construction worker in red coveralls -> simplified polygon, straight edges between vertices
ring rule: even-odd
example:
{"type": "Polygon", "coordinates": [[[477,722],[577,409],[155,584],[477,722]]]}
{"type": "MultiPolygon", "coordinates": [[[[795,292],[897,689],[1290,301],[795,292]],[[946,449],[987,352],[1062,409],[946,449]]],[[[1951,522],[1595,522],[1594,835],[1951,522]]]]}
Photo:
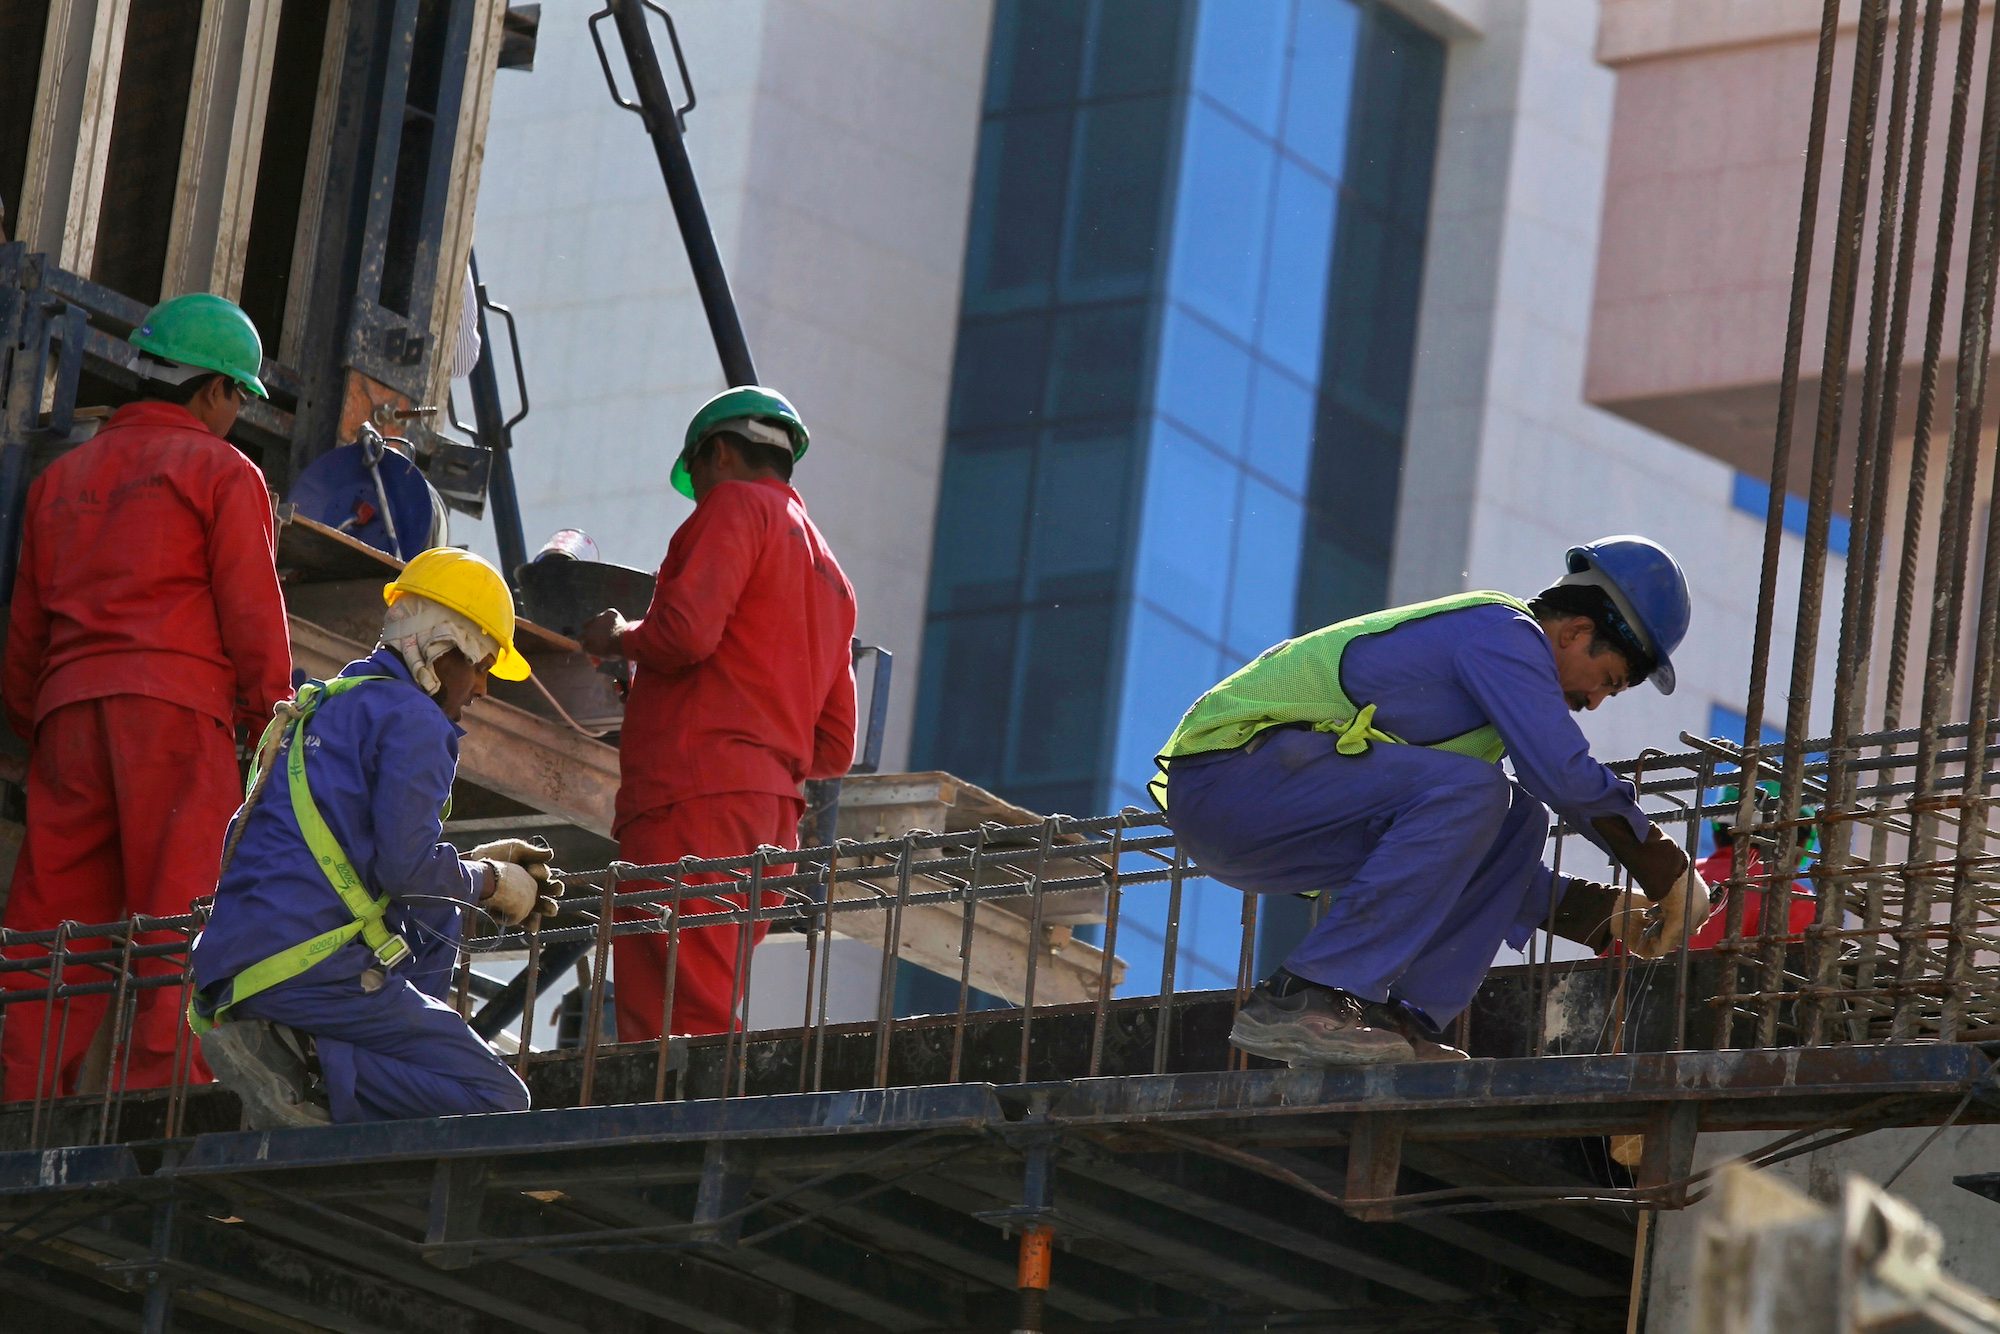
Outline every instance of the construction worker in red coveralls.
{"type": "MultiPolygon", "coordinates": [[[[218,296],[194,293],[163,302],[132,335],[149,396],[116,410],[94,438],[55,461],[31,487],[0,688],[9,725],[31,744],[25,842],[3,918],[9,930],[47,930],[63,921],[104,924],[133,914],[180,915],[215,886],[224,831],[240,797],[235,741],[238,725],[261,725],[290,690],[290,654],[285,610],[275,569],[272,508],[261,471],[226,440],[246,393],[264,397],[259,334],[241,308],[218,296]]],[[[112,1044],[99,1038],[109,999],[77,996],[62,1023],[61,1049],[43,1058],[45,1005],[7,1004],[0,1026],[0,1095],[10,1100],[72,1093],[118,1077],[100,1068],[112,1044]]],[[[127,1087],[154,1087],[169,1083],[181,1026],[178,987],[138,989],[129,1050],[120,1057],[127,1087]]],[[[45,978],[8,971],[10,989],[41,989],[45,978]]],[[[164,958],[139,965],[140,972],[172,973],[178,964],[164,958]]],[[[47,947],[9,945],[9,959],[47,954],[47,947]]],[[[76,946],[110,948],[114,941],[83,939],[76,946]]],[[[149,932],[140,943],[176,938],[149,932]]]]}
{"type": "MultiPolygon", "coordinates": [[[[760,846],[795,847],[804,781],[842,776],[852,764],[856,709],[850,650],[857,616],[853,589],[789,480],[809,441],[806,427],[788,400],[772,390],[753,386],[730,389],[703,405],[688,427],[671,482],[697,506],[672,539],[645,616],[635,622],[608,608],[588,622],[579,637],[587,653],[625,658],[635,666],[621,737],[621,777],[614,828],[624,860],[641,865],[748,854],[760,846]]],[[[722,1032],[742,1023],[742,998],[735,994],[741,928],[725,925],[680,931],[669,1032],[695,1034],[722,1032]]],[[[620,1041],[654,1039],[662,1032],[667,934],[621,935],[614,940],[614,991],[620,1041]]],[[[745,900],[741,894],[684,901],[684,916],[745,900]]]]}

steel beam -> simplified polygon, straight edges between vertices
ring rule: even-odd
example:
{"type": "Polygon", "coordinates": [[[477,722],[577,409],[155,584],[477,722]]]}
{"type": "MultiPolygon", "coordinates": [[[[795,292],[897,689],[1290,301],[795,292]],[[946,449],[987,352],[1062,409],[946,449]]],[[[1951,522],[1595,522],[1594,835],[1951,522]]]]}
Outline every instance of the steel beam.
{"type": "MultiPolygon", "coordinates": [[[[1306,1197],[1248,1176],[1233,1179],[1157,1156],[1131,1160],[1093,1152],[1070,1156],[1062,1163],[1065,1174],[1083,1177],[1157,1205],[1212,1222],[1244,1236],[1427,1301],[1453,1301],[1473,1296],[1472,1288],[1431,1271],[1435,1266],[1408,1264],[1409,1250],[1392,1231],[1358,1223],[1306,1197]]],[[[1486,1263],[1483,1257],[1472,1262],[1475,1267],[1486,1263]]]]}

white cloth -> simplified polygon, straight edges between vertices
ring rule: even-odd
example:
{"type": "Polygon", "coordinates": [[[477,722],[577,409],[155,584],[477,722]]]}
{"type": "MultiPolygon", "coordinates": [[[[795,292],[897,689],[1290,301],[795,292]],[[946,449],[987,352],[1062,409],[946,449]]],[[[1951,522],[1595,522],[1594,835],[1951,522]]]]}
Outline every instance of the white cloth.
{"type": "Polygon", "coordinates": [[[480,362],[480,295],[472,283],[472,265],[466,266],[466,281],[458,299],[458,328],[452,331],[452,378],[463,381],[480,362]]]}
{"type": "Polygon", "coordinates": [[[456,648],[474,665],[498,655],[500,645],[465,616],[421,595],[404,593],[386,610],[381,643],[399,651],[419,688],[435,695],[441,686],[431,665],[450,649],[456,648]]]}

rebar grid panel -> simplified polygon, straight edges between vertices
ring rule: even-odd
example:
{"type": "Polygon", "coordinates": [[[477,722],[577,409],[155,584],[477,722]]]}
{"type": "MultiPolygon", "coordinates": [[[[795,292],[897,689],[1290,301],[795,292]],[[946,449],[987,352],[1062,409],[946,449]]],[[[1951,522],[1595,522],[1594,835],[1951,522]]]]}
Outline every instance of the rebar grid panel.
{"type": "MultiPolygon", "coordinates": [[[[1872,1036],[1957,1038],[1993,1032],[1994,907],[1987,813],[1990,722],[2000,705],[2000,497],[1991,493],[1985,420],[2000,211],[2000,31],[1983,0],[1966,0],[1959,13],[1942,158],[1933,172],[1928,137],[1940,83],[1942,0],[1861,0],[1846,47],[1848,103],[1829,242],[1818,242],[1828,120],[1841,65],[1841,4],[1824,4],[1803,173],[1794,275],[1770,469],[1771,486],[1742,746],[1746,767],[1779,780],[1778,801],[1763,804],[1745,783],[1733,822],[1770,868],[1795,866],[1808,826],[1818,825],[1821,855],[1807,877],[1817,894],[1816,921],[1803,946],[1786,939],[1786,915],[1766,911],[1755,940],[1724,951],[1711,1039],[1716,1046],[1772,1045],[1787,1024],[1805,1046],[1872,1036]],[[1779,570],[1799,393],[1807,305],[1812,294],[1824,292],[1826,310],[1793,624],[1778,627],[1779,570]],[[1932,276],[1906,468],[1897,470],[1900,395],[1919,247],[1932,252],[1932,276]],[[1837,481],[1851,477],[1850,540],[1837,625],[1827,625],[1824,595],[1837,481]],[[1768,757],[1761,739],[1775,642],[1786,628],[1792,640],[1784,744],[1768,757]],[[1812,738],[1819,647],[1836,648],[1828,737],[1812,738]],[[1976,109],[1978,126],[1962,261],[1954,264],[1968,131],[1976,109]],[[1948,413],[1940,503],[1929,498],[1933,424],[1948,413]],[[1968,559],[1982,493],[1989,506],[1974,607],[1968,559]],[[1894,551],[1897,587],[1887,627],[1878,627],[1882,573],[1894,551]],[[1865,230],[1872,211],[1875,235],[1870,283],[1861,291],[1865,230]],[[1849,378],[1860,383],[1858,423],[1844,426],[1849,378]],[[1889,500],[1899,486],[1907,498],[1892,548],[1889,500]],[[1957,346],[1946,345],[1947,316],[1957,303],[1957,346]],[[1865,350],[1854,360],[1856,320],[1866,323],[1865,350]],[[1970,673],[1959,680],[1965,638],[1971,637],[1970,673]],[[1903,730],[1910,696],[1919,700],[1913,728],[1903,730]],[[1887,648],[1883,676],[1873,680],[1877,647],[1887,648]],[[1945,367],[1952,367],[1948,401],[1938,394],[1945,367]],[[1925,200],[1934,200],[1935,218],[1925,236],[1925,200]]],[[[1741,936],[1742,912],[1759,878],[1739,856],[1729,877],[1729,939],[1741,936]]]]}
{"type": "MultiPolygon", "coordinates": [[[[478,922],[461,947],[484,1004],[493,1004],[495,962],[517,964],[527,998],[552,995],[579,958],[590,959],[579,1053],[553,1054],[557,1035],[536,1029],[531,1007],[509,1034],[517,1068],[576,1058],[581,1077],[556,1099],[572,1105],[681,1097],[669,1075],[686,1062],[687,1038],[621,1044],[598,1026],[615,935],[666,934],[668,1011],[682,939],[694,930],[761,923],[804,937],[805,1002],[794,1029],[719,1035],[704,1060],[723,1062],[712,1094],[735,1098],[762,1088],[753,1063],[769,1059],[772,1040],[798,1044],[787,1093],[911,1081],[890,1059],[900,1042],[936,1042],[940,1059],[923,1082],[957,1083],[969,1076],[968,1033],[990,1018],[1018,1025],[1003,1075],[1017,1081],[1263,1065],[1223,1047],[1191,1050],[1175,985],[1184,939],[1179,907],[1199,868],[1190,864],[1160,815],[1130,809],[1119,815],[894,838],[569,873],[562,914],[531,934],[478,922]],[[896,1014],[898,972],[923,921],[956,937],[961,956],[934,968],[958,983],[955,1008],[940,1017],[896,1014]],[[839,936],[885,946],[866,988],[877,1008],[862,1024],[828,1020],[831,941],[839,936]],[[1115,956],[1118,923],[1151,897],[1164,906],[1168,949],[1156,975],[1130,974],[1115,956]],[[1102,904],[1104,949],[1085,943],[1075,926],[1047,920],[1084,898],[1102,904]],[[828,1085],[827,1052],[872,1043],[857,1080],[828,1085]],[[615,1051],[623,1061],[642,1053],[649,1077],[608,1091],[598,1072],[615,1051]],[[988,980],[1014,1008],[984,1015],[975,977],[988,980]],[[1082,1024],[1082,1041],[1041,1040],[1066,1025],[1082,1024]],[[1107,1033],[1121,1041],[1119,1066],[1106,1071],[1107,1033]],[[1055,978],[1088,994],[1047,999],[1055,978]],[[1124,1028],[1139,1006],[1148,1026],[1124,1028]]],[[[1754,761],[1761,777],[1794,772],[1801,799],[1831,802],[1835,790],[1858,796],[1807,821],[1772,803],[1736,829],[1735,863],[1755,849],[1761,868],[1730,883],[1767,901],[1767,933],[1746,936],[1740,911],[1715,949],[1600,962],[1547,940],[1530,952],[1532,1016],[1504,1048],[1470,1016],[1456,1030],[1478,1055],[1609,1054],[1697,1045],[1832,1045],[1942,1036],[2000,1039],[2000,860],[1964,778],[1975,729],[1945,724],[1852,736],[1837,751],[1826,737],[1754,761]],[[1789,856],[1805,823],[1858,830],[1851,844],[1885,851],[1800,873],[1789,856]],[[1587,1033],[1546,1019],[1575,998],[1568,975],[1582,968],[1614,980],[1587,1033]],[[1819,918],[1802,939],[1785,937],[1790,902],[1818,894],[1819,918]],[[1955,887],[1948,903],[1928,891],[1941,882],[1955,887]]],[[[204,913],[0,934],[0,1009],[46,1033],[38,1096],[28,1111],[33,1148],[117,1141],[134,1097],[164,1098],[167,1134],[183,1128],[193,1043],[185,1040],[172,1088],[150,1095],[129,1086],[130,1027],[143,992],[166,988],[183,1007],[190,987],[186,958],[204,913]],[[64,1037],[88,997],[106,1006],[109,1057],[95,1073],[57,1070],[64,1037]]],[[[1658,824],[1694,852],[1706,820],[1738,813],[1719,793],[1749,758],[1734,742],[1683,735],[1680,754],[1651,753],[1624,765],[1658,824]]],[[[1548,860],[1563,874],[1604,875],[1605,856],[1569,827],[1556,826],[1548,860]]],[[[1251,898],[1240,915],[1234,999],[1248,991],[1258,912],[1251,898]]],[[[738,951],[733,1010],[744,1015],[754,974],[748,949],[738,951]]]]}

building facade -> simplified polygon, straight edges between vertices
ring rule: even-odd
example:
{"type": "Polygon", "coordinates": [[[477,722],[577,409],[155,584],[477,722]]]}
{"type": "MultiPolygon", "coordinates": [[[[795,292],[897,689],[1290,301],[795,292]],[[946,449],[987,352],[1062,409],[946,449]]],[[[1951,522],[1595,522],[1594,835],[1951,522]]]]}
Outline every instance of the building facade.
{"type": "MultiPolygon", "coordinates": [[[[888,762],[947,769],[1034,809],[1089,813],[1141,804],[1155,749],[1196,694],[1280,637],[1371,607],[1489,586],[1529,595],[1558,576],[1567,545],[1613,532],[1643,531],[1677,551],[1692,581],[1697,613],[1673,698],[1639,690],[1583,720],[1599,755],[1630,755],[1742,716],[1764,520],[1757,461],[1601,394],[1594,325],[1633,267],[1660,266],[1620,208],[1612,137],[1621,79],[1600,49],[1600,5],[1550,0],[748,0],[676,15],[700,99],[689,142],[763,378],[794,396],[815,433],[798,481],[860,591],[862,635],[899,655],[888,762]]],[[[516,451],[532,546],[547,528],[583,526],[614,560],[650,567],[687,508],[665,485],[684,420],[722,381],[643,133],[607,96],[582,24],[544,22],[536,70],[497,88],[478,226],[483,275],[519,311],[536,401],[516,451]]],[[[1242,898],[1201,884],[1183,906],[1178,986],[1233,983],[1242,898]]],[[[1158,982],[1159,921],[1142,911],[1120,929],[1132,990],[1158,982]]],[[[1259,904],[1266,967],[1304,925],[1291,901],[1259,904]]],[[[1609,41],[1633,26],[1624,3],[1601,8],[1609,41]]]]}

